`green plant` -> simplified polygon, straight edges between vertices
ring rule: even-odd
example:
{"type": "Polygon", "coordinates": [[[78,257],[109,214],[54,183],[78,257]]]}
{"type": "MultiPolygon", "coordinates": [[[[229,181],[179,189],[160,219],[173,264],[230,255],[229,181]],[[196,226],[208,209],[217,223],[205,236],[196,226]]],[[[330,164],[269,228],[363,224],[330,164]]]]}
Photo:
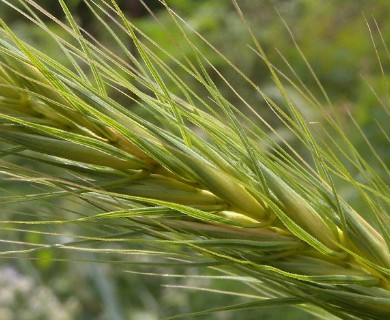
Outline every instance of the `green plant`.
{"type": "MultiPolygon", "coordinates": [[[[388,167],[373,149],[377,170],[356,149],[343,131],[335,112],[324,107],[298,80],[294,82],[272,64],[253,35],[254,50],[264,62],[282,99],[282,105],[274,101],[167,6],[167,10],[181,38],[191,50],[191,57],[186,50],[182,61],[171,56],[127,19],[114,1],[86,1],[96,18],[122,49],[125,57],[120,57],[82,32],[63,0],[59,0],[68,21],[67,25],[52,17],[71,37],[69,41],[49,29],[36,12],[50,16],[34,1],[20,1],[20,8],[32,22],[43,29],[67,59],[67,63],[60,63],[24,41],[2,21],[0,45],[0,119],[0,137],[5,144],[0,165],[2,173],[17,183],[26,183],[39,186],[37,193],[32,186],[25,194],[7,194],[1,202],[16,205],[21,202],[34,201],[57,207],[52,216],[16,210],[16,214],[1,222],[11,230],[42,234],[43,243],[23,242],[30,247],[2,252],[2,256],[29,257],[44,250],[68,250],[117,254],[131,266],[128,255],[144,255],[153,259],[156,265],[205,265],[225,275],[226,279],[247,284],[255,299],[241,304],[200,312],[206,314],[221,310],[236,310],[293,304],[319,316],[349,319],[382,319],[389,315],[390,305],[389,202],[388,167]],[[280,127],[271,127],[262,117],[193,44],[191,37],[203,42],[263,99],[279,120],[280,127]],[[367,222],[342,198],[337,189],[339,180],[353,189],[365,203],[367,222]],[[321,117],[317,124],[306,118],[289,94],[289,87],[295,88],[321,117]],[[222,80],[253,115],[249,116],[225,98],[211,76],[211,72],[222,80]],[[203,96],[194,91],[178,75],[180,69],[203,87],[203,96]],[[138,51],[132,54],[121,39],[124,34],[130,38],[138,51]],[[73,241],[63,242],[61,238],[73,226],[73,241]],[[357,173],[365,179],[364,183],[355,179],[357,173]],[[61,211],[60,201],[67,201],[61,211]]],[[[233,1],[239,14],[243,17],[237,3],[233,1]]],[[[386,128],[379,127],[387,138],[386,128]]]]}

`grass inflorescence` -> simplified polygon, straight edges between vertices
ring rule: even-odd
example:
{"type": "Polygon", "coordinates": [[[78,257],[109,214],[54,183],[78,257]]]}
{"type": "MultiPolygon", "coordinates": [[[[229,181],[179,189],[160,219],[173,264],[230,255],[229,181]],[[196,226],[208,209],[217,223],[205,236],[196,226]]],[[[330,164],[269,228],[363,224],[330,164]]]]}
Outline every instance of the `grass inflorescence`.
{"type": "MultiPolygon", "coordinates": [[[[166,8],[180,35],[180,41],[189,42],[193,54],[192,59],[178,60],[151,39],[126,17],[114,1],[85,1],[106,30],[114,37],[117,31],[111,24],[132,41],[138,52],[130,52],[118,36],[114,40],[124,51],[122,58],[96,41],[79,27],[64,1],[60,1],[68,23],[64,23],[51,16],[35,1],[26,1],[18,8],[30,22],[47,33],[47,39],[58,45],[66,62],[59,62],[20,38],[2,20],[0,34],[0,137],[4,144],[0,162],[1,172],[12,181],[30,186],[24,195],[11,194],[0,198],[4,204],[36,201],[52,208],[54,202],[63,200],[69,207],[63,208],[64,214],[23,214],[3,219],[2,223],[17,229],[23,224],[27,232],[46,225],[66,228],[71,224],[78,226],[76,240],[62,243],[60,232],[44,244],[45,248],[103,252],[111,250],[119,255],[142,254],[156,258],[162,265],[181,261],[190,265],[202,264],[236,276],[257,290],[258,301],[220,309],[231,310],[290,304],[320,315],[322,310],[344,319],[384,319],[390,314],[390,224],[387,212],[389,203],[388,169],[382,177],[364,160],[327,110],[321,109],[321,122],[330,139],[318,139],[309,121],[290,97],[285,84],[291,81],[270,62],[256,38],[252,48],[265,63],[284,101],[285,107],[273,100],[229,61],[228,66],[262,98],[280,121],[281,127],[269,126],[259,112],[245,103],[245,97],[231,89],[252,113],[252,117],[226,99],[208,70],[230,86],[229,82],[191,42],[191,36],[203,41],[211,52],[222,56],[215,48],[198,34],[170,8],[166,8]],[[337,190],[337,179],[351,186],[366,203],[365,218],[353,209],[337,190]],[[372,178],[366,183],[358,182],[343,162],[356,161],[356,171],[372,178]],[[42,14],[47,16],[68,36],[63,38],[50,30],[40,18],[42,14]],[[192,78],[203,88],[202,96],[180,79],[179,71],[192,78]],[[308,157],[297,151],[280,132],[284,130],[300,144],[308,157]],[[100,249],[92,244],[101,243],[108,245],[114,240],[124,246],[100,249]],[[91,226],[100,231],[98,236],[89,236],[91,226]],[[341,151],[334,147],[339,138],[343,143],[341,151]],[[254,122],[253,117],[262,121],[262,126],[254,122]]],[[[3,251],[2,256],[24,256],[42,249],[41,244],[29,248],[3,251]]],[[[316,110],[316,101],[306,94],[316,110]]]]}

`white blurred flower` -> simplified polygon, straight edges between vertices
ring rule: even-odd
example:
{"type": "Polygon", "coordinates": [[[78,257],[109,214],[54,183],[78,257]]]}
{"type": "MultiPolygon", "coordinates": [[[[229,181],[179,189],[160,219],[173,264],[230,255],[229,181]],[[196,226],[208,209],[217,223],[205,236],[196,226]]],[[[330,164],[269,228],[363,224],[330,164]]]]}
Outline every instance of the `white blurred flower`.
{"type": "Polygon", "coordinates": [[[78,307],[77,301],[73,300],[69,300],[64,303],[58,299],[52,289],[38,284],[30,277],[20,274],[13,268],[9,266],[2,266],[0,269],[0,320],[47,320],[51,319],[62,320],[69,320],[73,319],[78,307]]]}

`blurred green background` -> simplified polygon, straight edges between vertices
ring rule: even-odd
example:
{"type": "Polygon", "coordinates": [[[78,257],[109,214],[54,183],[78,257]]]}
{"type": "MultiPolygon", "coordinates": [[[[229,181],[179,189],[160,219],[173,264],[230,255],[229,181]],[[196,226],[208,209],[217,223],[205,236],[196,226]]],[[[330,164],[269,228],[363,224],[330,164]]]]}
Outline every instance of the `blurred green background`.
{"type": "MultiPolygon", "coordinates": [[[[286,22],[300,48],[311,65],[330,98],[345,132],[363,154],[369,148],[350,119],[348,112],[356,118],[385,163],[389,163],[388,141],[378,128],[388,128],[383,122],[385,110],[380,103],[388,104],[389,54],[382,42],[390,44],[390,7],[387,0],[367,1],[354,0],[336,1],[296,0],[240,0],[239,4],[271,62],[289,76],[294,76],[289,65],[313,94],[326,106],[327,102],[298,51],[282,19],[286,22]],[[376,54],[370,35],[369,26],[377,47],[376,54]],[[383,75],[378,62],[379,57],[383,67],[383,75]]],[[[77,254],[73,252],[43,250],[34,254],[32,259],[0,259],[0,320],[76,319],[149,320],[160,319],[167,316],[242,302],[246,298],[179,288],[174,286],[195,286],[230,291],[246,291],[240,284],[223,281],[190,278],[177,278],[137,274],[132,272],[167,274],[185,273],[189,275],[213,274],[213,271],[195,268],[132,267],[125,264],[102,263],[92,264],[77,262],[80,258],[92,260],[100,258],[91,253],[77,254]],[[60,259],[75,260],[65,262],[60,259]]],[[[253,51],[250,36],[229,0],[172,0],[167,2],[192,26],[222,52],[269,95],[283,103],[265,65],[253,51]]],[[[135,1],[118,1],[132,21],[180,61],[183,52],[191,59],[192,49],[182,41],[182,52],[177,51],[172,37],[180,41],[180,35],[169,15],[156,0],[145,1],[158,19],[160,23],[150,16],[140,3],[135,1]]],[[[197,38],[193,42],[258,112],[276,128],[279,124],[260,96],[251,94],[247,83],[226,68],[226,62],[197,38]]],[[[55,43],[47,39],[44,32],[0,2],[0,15],[16,33],[50,55],[64,61],[55,43]]],[[[314,319],[310,315],[289,307],[274,309],[260,309],[238,312],[223,312],[196,318],[229,320],[242,319],[314,319]]],[[[108,35],[102,31],[82,1],[66,1],[81,26],[119,55],[123,55],[108,35]]],[[[3,220],[11,220],[15,212],[50,216],[54,210],[71,206],[76,211],[82,209],[78,203],[55,203],[55,207],[31,207],[31,203],[15,203],[2,210],[3,220]]],[[[24,233],[16,234],[2,225],[0,251],[14,249],[6,240],[42,243],[42,234],[24,233]]],[[[352,190],[340,184],[339,189],[358,211],[364,211],[364,205],[352,190]]],[[[291,93],[307,117],[315,121],[319,115],[306,107],[305,101],[291,85],[291,93]]],[[[64,22],[64,16],[56,0],[36,1],[64,22]]],[[[215,82],[236,106],[244,111],[243,104],[219,78],[215,76],[215,82]]],[[[20,193],[31,186],[10,184],[2,178],[1,187],[4,194],[20,193]]],[[[182,71],[181,78],[199,94],[203,90],[195,80],[182,71]]],[[[61,35],[61,29],[47,18],[46,24],[61,35]]],[[[135,53],[133,45],[128,41],[129,50],[135,53]]],[[[114,260],[119,257],[107,255],[107,260],[114,260]]],[[[171,90],[180,95],[178,89],[172,86],[171,90]]],[[[168,57],[160,56],[169,63],[168,57]]],[[[212,76],[214,72],[210,67],[209,71],[212,76]]]]}

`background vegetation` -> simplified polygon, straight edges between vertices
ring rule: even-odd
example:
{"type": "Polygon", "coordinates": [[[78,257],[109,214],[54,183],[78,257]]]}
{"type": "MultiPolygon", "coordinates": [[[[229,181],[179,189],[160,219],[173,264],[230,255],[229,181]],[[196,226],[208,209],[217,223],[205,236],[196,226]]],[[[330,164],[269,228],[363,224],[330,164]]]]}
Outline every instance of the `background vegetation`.
{"type": "MultiPolygon", "coordinates": [[[[375,148],[382,162],[367,158],[380,176],[390,162],[388,125],[384,105],[388,103],[389,53],[383,43],[390,43],[389,5],[387,0],[367,1],[323,1],[309,0],[277,1],[265,0],[261,1],[241,0],[240,4],[257,37],[263,46],[270,61],[284,73],[294,78],[296,74],[324,106],[331,102],[346,135],[362,154],[369,154],[371,146],[375,148]],[[328,94],[324,96],[294,43],[296,41],[328,94]],[[360,123],[360,129],[351,119],[350,114],[360,123]],[[361,130],[366,133],[366,140],[362,139],[361,130]]],[[[146,258],[130,257],[126,265],[122,264],[122,257],[109,253],[103,259],[92,251],[79,253],[63,251],[40,250],[30,259],[10,259],[5,255],[0,263],[0,320],[17,319],[52,319],[55,313],[57,319],[123,319],[139,320],[159,319],[167,316],[243,302],[246,298],[222,293],[240,290],[241,284],[199,276],[214,275],[214,271],[200,266],[189,268],[153,266],[137,266],[135,262],[146,258]],[[214,288],[216,293],[201,293],[199,288],[214,288]],[[189,276],[183,277],[172,277],[183,272],[189,276]],[[89,264],[78,260],[100,261],[89,264]]],[[[181,14],[185,20],[221,51],[269,95],[284,104],[264,62],[254,52],[249,35],[231,3],[224,0],[202,1],[197,0],[187,1],[173,0],[168,3],[181,14]]],[[[168,14],[155,0],[146,2],[154,11],[153,18],[141,7],[128,5],[125,11],[141,29],[179,60],[183,58],[182,52],[178,52],[172,39],[181,37],[168,14]]],[[[42,31],[24,19],[0,1],[0,16],[20,36],[62,62],[67,61],[42,31]]],[[[195,44],[242,95],[277,129],[280,121],[268,107],[260,95],[248,95],[248,85],[225,67],[226,62],[199,40],[195,44]]],[[[237,312],[225,311],[202,319],[311,319],[315,317],[290,307],[272,309],[260,309],[237,312]]],[[[52,202],[52,207],[33,206],[28,202],[5,203],[1,213],[4,220],[11,220],[20,212],[31,215],[51,216],[55,208],[68,208],[69,214],[83,209],[81,203],[67,203],[61,199],[52,202]]],[[[79,0],[67,1],[79,23],[108,47],[120,54],[110,35],[98,28],[79,0]]],[[[40,243],[54,231],[46,230],[48,234],[15,232],[15,228],[2,224],[0,251],[12,251],[18,241],[29,243],[40,243]]],[[[340,181],[336,181],[342,194],[357,211],[364,214],[366,205],[354,190],[340,181]]],[[[303,113],[314,123],[321,120],[321,115],[306,107],[302,96],[292,84],[288,89],[303,113]]],[[[27,191],[32,186],[15,183],[10,184],[3,178],[0,185],[4,197],[27,191]]],[[[242,103],[219,77],[215,76],[214,81],[225,97],[245,113],[242,103]]],[[[179,70],[179,76],[188,85],[201,95],[207,95],[203,88],[186,73],[179,70]]],[[[65,17],[56,1],[40,1],[48,10],[64,21],[65,17]]],[[[183,52],[191,59],[192,49],[187,43],[181,43],[183,52]]],[[[287,132],[284,138],[299,149],[299,145],[287,132]]],[[[63,32],[48,19],[46,24],[58,33],[63,32]]],[[[171,82],[169,90],[180,95],[180,90],[171,82]]],[[[355,172],[357,181],[367,179],[355,172]]],[[[129,50],[135,51],[132,43],[127,43],[129,50]]],[[[67,232],[77,234],[73,226],[67,232]]],[[[167,65],[171,61],[161,54],[167,65]]],[[[19,163],[28,168],[30,163],[19,163]]],[[[142,108],[139,113],[147,117],[142,108]]],[[[91,226],[91,236],[96,234],[91,226]]],[[[209,69],[210,75],[216,71],[209,69]]],[[[349,169],[354,173],[352,164],[349,169]]]]}

